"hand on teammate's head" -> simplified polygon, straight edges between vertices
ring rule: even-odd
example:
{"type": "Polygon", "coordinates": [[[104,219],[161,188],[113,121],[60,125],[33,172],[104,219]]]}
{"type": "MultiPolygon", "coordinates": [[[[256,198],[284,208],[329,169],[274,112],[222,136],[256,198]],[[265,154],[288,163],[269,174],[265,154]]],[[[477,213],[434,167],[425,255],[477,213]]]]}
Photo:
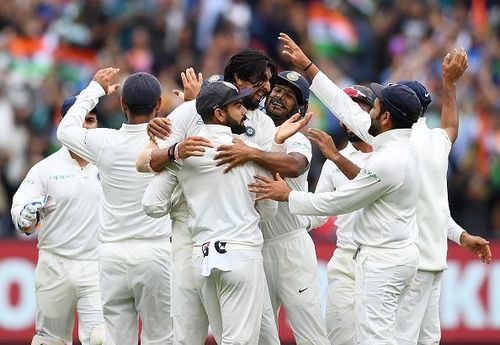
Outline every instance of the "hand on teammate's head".
{"type": "Polygon", "coordinates": [[[119,68],[107,67],[97,71],[92,80],[100,84],[102,88],[103,88],[107,95],[109,95],[116,91],[120,89],[120,83],[111,84],[111,81],[116,75],[119,71],[119,68]]]}

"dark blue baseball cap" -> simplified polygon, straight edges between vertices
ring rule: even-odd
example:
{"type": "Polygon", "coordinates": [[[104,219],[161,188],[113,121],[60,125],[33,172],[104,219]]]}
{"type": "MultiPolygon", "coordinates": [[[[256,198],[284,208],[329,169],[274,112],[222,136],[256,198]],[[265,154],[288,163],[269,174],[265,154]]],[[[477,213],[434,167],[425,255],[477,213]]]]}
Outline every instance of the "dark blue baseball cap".
{"type": "Polygon", "coordinates": [[[148,111],[157,103],[161,96],[162,90],[159,80],[153,75],[146,72],[137,72],[128,77],[125,81],[122,88],[121,93],[122,98],[125,103],[136,111],[148,111]]]}
{"type": "Polygon", "coordinates": [[[390,114],[411,125],[411,124],[416,122],[422,113],[422,107],[419,98],[412,89],[405,85],[399,84],[392,84],[386,87],[383,86],[377,83],[371,83],[370,87],[375,94],[380,100],[383,106],[390,114]]]}
{"type": "MultiPolygon", "coordinates": [[[[61,107],[61,116],[64,117],[68,111],[73,105],[75,103],[77,98],[74,96],[73,96],[64,100],[64,101],[61,107]]],[[[97,113],[96,108],[94,108],[89,112],[92,113],[97,113]]]]}
{"type": "Polygon", "coordinates": [[[211,82],[202,87],[196,99],[196,110],[202,117],[204,119],[211,117],[216,109],[224,107],[224,106],[248,96],[254,91],[250,88],[239,90],[231,83],[223,81],[214,81],[216,82],[211,82]]]}
{"type": "Polygon", "coordinates": [[[283,71],[271,77],[270,82],[272,87],[277,84],[280,85],[284,85],[289,87],[293,90],[296,95],[297,99],[297,105],[300,107],[308,104],[309,100],[310,93],[309,88],[310,86],[308,81],[300,74],[294,71],[286,70],[288,71],[283,71]]]}
{"type": "Polygon", "coordinates": [[[429,92],[424,85],[417,81],[413,80],[403,80],[398,82],[398,84],[406,85],[407,86],[411,88],[416,94],[420,101],[423,111],[421,112],[425,113],[429,104],[433,101],[429,92]]]}

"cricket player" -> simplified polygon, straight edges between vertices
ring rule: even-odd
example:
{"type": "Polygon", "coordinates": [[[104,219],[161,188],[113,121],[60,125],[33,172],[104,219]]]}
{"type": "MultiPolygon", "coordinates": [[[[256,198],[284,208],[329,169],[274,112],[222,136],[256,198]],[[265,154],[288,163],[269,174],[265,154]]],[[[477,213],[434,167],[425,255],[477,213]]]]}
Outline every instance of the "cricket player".
{"type": "MultiPolygon", "coordinates": [[[[395,333],[398,344],[439,344],[440,340],[439,303],[442,275],[447,266],[446,262],[447,252],[447,239],[449,224],[453,222],[449,216],[447,181],[448,159],[451,146],[458,136],[458,115],[456,97],[456,83],[467,68],[467,56],[465,51],[461,49],[447,54],[442,64],[443,100],[443,110],[441,118],[441,128],[430,129],[427,125],[425,117],[421,117],[413,127],[411,141],[418,153],[420,161],[419,170],[421,185],[417,210],[417,222],[419,229],[419,235],[416,243],[420,252],[420,257],[417,275],[403,295],[399,308],[395,333]]],[[[430,93],[423,85],[416,81],[400,81],[399,83],[408,86],[414,90],[419,98],[424,108],[424,113],[431,101],[430,93]]]]}
{"type": "MultiPolygon", "coordinates": [[[[204,344],[208,331],[208,319],[194,284],[191,273],[192,257],[192,240],[187,230],[189,215],[189,211],[182,191],[179,187],[174,193],[174,202],[170,211],[172,222],[172,241],[173,279],[172,289],[174,333],[175,344],[196,345],[204,344]]],[[[270,77],[275,74],[276,68],[269,58],[260,51],[253,49],[245,49],[231,57],[225,69],[224,79],[239,82],[235,85],[241,89],[250,88],[254,91],[243,101],[253,109],[247,111],[245,123],[246,131],[238,136],[252,142],[264,150],[270,151],[274,140],[275,128],[273,121],[265,114],[257,108],[262,96],[270,93],[270,77]]],[[[172,161],[181,161],[191,156],[202,156],[207,148],[212,146],[209,140],[197,135],[204,123],[195,106],[195,99],[182,104],[172,111],[164,123],[172,123],[172,132],[158,133],[157,144],[152,141],[137,159],[137,170],[146,172],[161,171],[172,161]]],[[[267,289],[266,293],[259,344],[268,345],[279,344],[279,338],[267,289]]],[[[189,80],[193,80],[197,77],[190,69],[185,76],[189,80]]],[[[212,81],[222,79],[215,76],[212,81]]]]}
{"type": "Polygon", "coordinates": [[[170,227],[167,219],[154,219],[145,214],[141,202],[144,191],[155,175],[138,173],[135,168],[135,160],[149,140],[146,130],[147,123],[158,113],[161,103],[161,85],[154,76],[144,72],[135,73],[127,78],[121,91],[121,107],[127,118],[127,123],[123,124],[120,130],[106,129],[82,129],[81,125],[88,112],[95,107],[101,97],[118,89],[118,84],[109,84],[119,69],[109,67],[98,71],[86,89],[79,94],[76,101],[58,127],[57,138],[71,150],[98,167],[103,190],[103,199],[100,211],[99,254],[100,275],[99,280],[102,294],[103,310],[106,328],[105,344],[138,344],[138,317],[142,320],[141,344],[172,344],[172,322],[170,318],[170,227]]]}
{"type": "MultiPolygon", "coordinates": [[[[357,248],[353,238],[353,230],[359,211],[337,216],[335,220],[337,241],[335,250],[327,265],[328,283],[328,296],[326,314],[326,324],[329,342],[333,345],[353,345],[357,344],[355,325],[356,320],[354,308],[355,266],[354,256],[357,248]]],[[[328,157],[323,166],[316,188],[315,193],[331,192],[348,183],[349,180],[337,166],[334,162],[339,155],[330,155],[326,153],[324,133],[314,131],[312,139],[328,157]]],[[[358,166],[364,166],[373,150],[371,146],[362,141],[347,128],[342,125],[347,134],[348,142],[345,148],[339,151],[340,154],[358,166]]],[[[345,93],[351,97],[363,110],[369,112],[373,107],[376,96],[370,88],[360,85],[354,85],[343,89],[345,93]]],[[[319,221],[315,219],[311,226],[315,227],[325,222],[328,217],[319,217],[319,221]]]]}
{"type": "MultiPolygon", "coordinates": [[[[37,304],[36,319],[36,334],[33,338],[31,345],[61,345],[72,344],[74,314],[76,309],[78,316],[78,330],[80,342],[84,345],[95,345],[102,344],[104,339],[104,321],[102,313],[101,298],[98,282],[98,211],[102,196],[102,190],[97,168],[64,146],[56,152],[33,166],[15,194],[11,211],[13,223],[17,229],[27,234],[39,230],[38,241],[39,255],[35,275],[35,291],[37,304]]],[[[98,127],[95,108],[84,116],[83,128],[90,129],[98,127]]],[[[71,97],[64,101],[61,112],[64,117],[77,98],[71,97]]]]}
{"type": "MultiPolygon", "coordinates": [[[[276,181],[259,177],[260,182],[253,183],[250,188],[251,192],[264,193],[258,198],[270,198],[281,201],[288,201],[291,213],[315,215],[335,215],[348,213],[360,209],[359,220],[353,231],[354,240],[359,245],[356,254],[355,305],[358,342],[362,344],[396,344],[393,333],[397,308],[402,291],[406,288],[415,275],[419,254],[415,242],[418,231],[416,223],[416,209],[419,181],[417,173],[419,159],[410,144],[411,126],[416,122],[422,111],[418,97],[411,89],[403,85],[395,85],[386,87],[372,82],[371,87],[377,97],[368,119],[369,131],[375,138],[374,149],[371,157],[362,169],[349,162],[345,162],[355,178],[334,192],[313,194],[291,190],[281,178],[276,181]]],[[[285,43],[283,54],[309,74],[313,80],[311,88],[315,93],[325,92],[327,77],[305,56],[297,45],[286,35],[280,33],[280,39],[285,43]]],[[[330,80],[328,86],[329,102],[337,102],[346,117],[350,110],[354,115],[367,114],[330,80]]]]}
{"type": "MultiPolygon", "coordinates": [[[[280,305],[284,306],[297,344],[329,344],[326,334],[325,323],[321,308],[316,253],[314,244],[306,229],[305,218],[291,214],[286,203],[280,203],[276,217],[259,223],[264,236],[263,254],[265,271],[274,313],[277,321],[280,305]]],[[[219,147],[219,153],[216,157],[220,164],[228,164],[226,171],[247,161],[252,161],[272,172],[283,174],[287,182],[294,190],[308,191],[307,176],[312,155],[310,141],[301,133],[297,133],[285,140],[276,135],[273,150],[286,155],[260,150],[238,141],[232,145],[219,147]]],[[[271,78],[272,90],[265,102],[266,113],[278,127],[297,113],[309,117],[313,114],[306,114],[309,97],[309,84],[305,78],[295,71],[283,71],[271,78]]]]}
{"type": "Polygon", "coordinates": [[[192,277],[218,344],[258,344],[266,286],[261,251],[263,237],[258,225],[260,219],[272,218],[276,213],[278,206],[277,202],[254,202],[254,196],[246,192],[247,186],[255,174],[270,174],[252,162],[232,170],[228,175],[223,173],[224,167],[216,165],[214,159],[216,146],[232,143],[233,135],[243,134],[246,129],[244,122],[247,112],[241,101],[253,92],[251,89],[238,90],[235,86],[227,82],[212,82],[203,87],[196,99],[196,108],[204,123],[197,134],[209,140],[215,147],[207,149],[203,157],[190,157],[182,160],[179,169],[168,168],[156,177],[146,191],[143,198],[144,210],[152,216],[161,217],[170,211],[172,194],[178,182],[190,211],[189,230],[194,245],[192,255],[192,277]]]}

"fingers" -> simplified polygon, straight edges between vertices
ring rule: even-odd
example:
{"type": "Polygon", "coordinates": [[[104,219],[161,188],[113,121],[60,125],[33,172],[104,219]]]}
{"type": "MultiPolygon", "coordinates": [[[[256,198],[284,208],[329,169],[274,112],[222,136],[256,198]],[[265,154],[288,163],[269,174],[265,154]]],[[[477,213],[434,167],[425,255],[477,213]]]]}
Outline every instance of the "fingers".
{"type": "Polygon", "coordinates": [[[272,178],[260,175],[256,175],[253,177],[257,180],[267,183],[272,183],[273,181],[273,179],[272,178]]]}
{"type": "Polygon", "coordinates": [[[275,176],[274,177],[275,181],[284,181],[282,177],[280,176],[279,172],[276,172],[275,176]]]}
{"type": "Polygon", "coordinates": [[[214,147],[214,145],[206,138],[198,136],[191,136],[186,139],[186,143],[187,142],[201,146],[208,147],[214,147]]]}
{"type": "Polygon", "coordinates": [[[287,120],[286,122],[291,123],[295,122],[300,118],[300,114],[298,113],[296,113],[293,115],[288,119],[287,120]]]}
{"type": "Polygon", "coordinates": [[[108,93],[106,94],[110,95],[119,90],[121,85],[120,83],[116,83],[114,84],[109,86],[108,89],[108,93]]]}
{"type": "Polygon", "coordinates": [[[313,112],[310,111],[306,113],[304,117],[301,121],[303,121],[303,127],[307,126],[311,120],[313,116],[313,112]]]}
{"type": "Polygon", "coordinates": [[[186,73],[185,72],[181,72],[181,77],[182,83],[184,88],[186,88],[186,87],[188,84],[188,80],[186,76],[186,73]]]}
{"type": "Polygon", "coordinates": [[[198,83],[201,84],[203,83],[203,76],[201,72],[199,73],[198,74],[198,83]]]}

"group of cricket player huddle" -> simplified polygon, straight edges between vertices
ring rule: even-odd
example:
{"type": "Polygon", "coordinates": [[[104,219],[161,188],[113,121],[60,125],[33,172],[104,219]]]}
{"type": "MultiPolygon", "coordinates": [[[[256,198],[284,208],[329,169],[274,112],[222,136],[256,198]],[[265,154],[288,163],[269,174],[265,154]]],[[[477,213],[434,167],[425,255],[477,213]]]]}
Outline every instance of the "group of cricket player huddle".
{"type": "Polygon", "coordinates": [[[280,344],[277,325],[279,309],[284,307],[297,344],[327,345],[440,344],[439,301],[442,273],[446,269],[447,239],[460,244],[487,263],[492,259],[487,240],[471,235],[454,222],[449,212],[446,176],[450,149],[458,134],[456,83],[467,68],[467,54],[460,48],[445,55],[442,65],[441,128],[428,129],[424,115],[433,98],[423,84],[413,80],[398,81],[386,87],[375,83],[340,88],[309,59],[288,35],[281,33],[282,55],[297,69],[278,72],[273,62],[259,50],[245,49],[230,57],[223,74],[204,79],[191,68],[181,74],[184,90],[177,95],[185,101],[165,117],[159,116],[163,91],[156,76],[139,71],[118,84],[119,68],[101,68],[80,95],[64,100],[57,136],[63,148],[32,167],[13,198],[12,219],[17,229],[27,234],[38,232],[39,258],[35,273],[37,312],[33,345],[71,345],[74,315],[77,311],[79,339],[83,345],[122,345],[138,343],[140,318],[142,325],[140,340],[142,345],[163,344],[204,345],[209,326],[217,344],[280,344]],[[338,243],[328,266],[328,299],[325,317],[321,308],[315,246],[308,232],[334,215],[338,243]],[[311,90],[340,121],[348,137],[347,145],[339,151],[329,135],[317,129],[304,129],[314,115],[307,110],[311,90]],[[127,120],[119,130],[97,127],[96,107],[101,97],[118,97],[127,120]],[[308,192],[307,176],[312,157],[311,141],[316,144],[326,158],[315,193],[308,192]]]}

